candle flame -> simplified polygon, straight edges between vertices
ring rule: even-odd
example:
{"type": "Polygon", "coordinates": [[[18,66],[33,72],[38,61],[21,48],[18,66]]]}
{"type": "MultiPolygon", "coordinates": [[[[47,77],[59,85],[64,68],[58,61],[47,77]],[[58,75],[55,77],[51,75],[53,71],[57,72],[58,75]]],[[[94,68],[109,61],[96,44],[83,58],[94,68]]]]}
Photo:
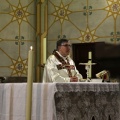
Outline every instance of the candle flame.
{"type": "Polygon", "coordinates": [[[33,48],[34,47],[30,46],[30,50],[33,50],[33,48]]]}

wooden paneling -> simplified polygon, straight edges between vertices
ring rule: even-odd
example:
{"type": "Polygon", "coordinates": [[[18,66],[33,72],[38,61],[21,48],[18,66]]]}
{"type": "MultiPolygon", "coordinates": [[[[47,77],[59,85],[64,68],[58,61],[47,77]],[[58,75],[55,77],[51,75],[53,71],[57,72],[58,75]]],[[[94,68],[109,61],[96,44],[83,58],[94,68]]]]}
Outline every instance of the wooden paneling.
{"type": "Polygon", "coordinates": [[[79,63],[84,63],[88,62],[88,52],[91,51],[92,51],[92,61],[93,63],[97,63],[97,64],[92,66],[92,78],[95,78],[96,77],[95,74],[103,70],[109,70],[112,78],[118,77],[116,78],[120,77],[120,61],[119,63],[120,59],[120,53],[119,55],[120,49],[119,51],[120,47],[120,46],[118,46],[106,44],[103,42],[96,42],[92,43],[78,43],[72,44],[73,57],[74,63],[75,61],[76,66],[79,71],[83,76],[85,78],[87,77],[85,67],[84,65],[79,65],[79,63]]]}

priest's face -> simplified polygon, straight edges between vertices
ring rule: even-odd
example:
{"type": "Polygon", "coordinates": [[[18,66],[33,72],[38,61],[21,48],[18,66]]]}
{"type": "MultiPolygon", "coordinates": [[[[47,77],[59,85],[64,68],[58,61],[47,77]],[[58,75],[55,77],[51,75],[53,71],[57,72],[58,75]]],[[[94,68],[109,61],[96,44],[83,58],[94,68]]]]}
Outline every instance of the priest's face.
{"type": "Polygon", "coordinates": [[[70,42],[65,42],[61,44],[61,47],[60,45],[58,50],[59,51],[61,55],[65,57],[70,54],[71,46],[70,42]]]}

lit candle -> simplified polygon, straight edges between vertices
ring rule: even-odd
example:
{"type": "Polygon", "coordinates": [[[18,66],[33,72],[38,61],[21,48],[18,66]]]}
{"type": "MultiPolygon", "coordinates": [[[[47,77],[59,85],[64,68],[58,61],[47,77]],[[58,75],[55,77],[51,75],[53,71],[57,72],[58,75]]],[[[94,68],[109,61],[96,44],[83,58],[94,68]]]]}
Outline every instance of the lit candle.
{"type": "Polygon", "coordinates": [[[46,63],[46,38],[44,38],[43,41],[43,63],[46,63]]]}
{"type": "Polygon", "coordinates": [[[34,65],[33,67],[34,63],[34,53],[33,48],[31,45],[28,55],[28,69],[27,84],[27,91],[26,106],[26,120],[31,120],[31,116],[32,102],[32,90],[33,76],[33,71],[34,65]]]}
{"type": "Polygon", "coordinates": [[[90,50],[88,54],[88,59],[92,59],[92,52],[90,50]]]}

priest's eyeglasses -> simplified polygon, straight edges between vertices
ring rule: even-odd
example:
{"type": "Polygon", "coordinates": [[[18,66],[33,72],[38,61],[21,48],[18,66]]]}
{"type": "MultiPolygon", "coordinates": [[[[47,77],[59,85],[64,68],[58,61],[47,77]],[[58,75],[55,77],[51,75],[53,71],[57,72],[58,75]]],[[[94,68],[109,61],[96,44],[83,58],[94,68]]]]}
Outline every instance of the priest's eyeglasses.
{"type": "Polygon", "coordinates": [[[72,46],[68,44],[64,44],[66,45],[62,45],[60,46],[70,47],[72,46]]]}

